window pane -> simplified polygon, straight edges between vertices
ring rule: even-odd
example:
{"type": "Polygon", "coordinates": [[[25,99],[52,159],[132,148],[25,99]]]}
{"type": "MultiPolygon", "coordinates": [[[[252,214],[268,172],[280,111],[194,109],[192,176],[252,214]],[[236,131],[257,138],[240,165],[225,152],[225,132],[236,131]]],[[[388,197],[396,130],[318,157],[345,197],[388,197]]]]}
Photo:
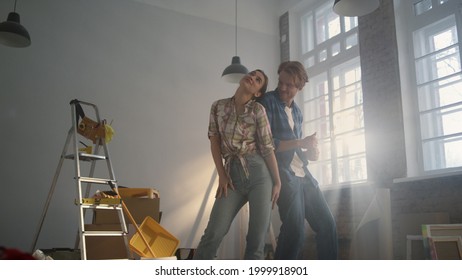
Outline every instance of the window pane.
{"type": "Polygon", "coordinates": [[[332,180],[332,165],[330,161],[319,161],[315,162],[310,162],[308,168],[314,177],[323,185],[329,185],[333,183],[332,180]]]}
{"type": "Polygon", "coordinates": [[[333,44],[331,48],[331,52],[332,56],[335,56],[340,53],[340,43],[337,43],[333,44]]]}
{"type": "Polygon", "coordinates": [[[314,120],[319,118],[328,116],[329,112],[328,96],[321,96],[321,97],[304,103],[304,118],[308,121],[314,120]]]}
{"type": "Polygon", "coordinates": [[[424,86],[419,87],[418,89],[419,105],[420,111],[424,111],[436,108],[453,104],[458,102],[462,102],[462,75],[459,74],[446,79],[431,83],[424,86]]]}
{"type": "Polygon", "coordinates": [[[332,8],[331,3],[326,3],[326,4],[317,10],[316,9],[316,14],[315,19],[316,23],[317,45],[341,33],[340,22],[340,18],[337,14],[333,12],[332,8]]]}
{"type": "MultiPolygon", "coordinates": [[[[353,125],[363,125],[362,107],[357,105],[361,105],[363,101],[360,81],[361,77],[361,73],[359,65],[359,61],[355,59],[340,66],[334,69],[333,70],[333,113],[338,112],[349,108],[356,107],[355,109],[344,112],[336,116],[334,120],[334,126],[337,130],[341,127],[346,127],[342,124],[347,121],[341,118],[348,118],[349,121],[354,121],[353,125]]],[[[335,132],[339,134],[339,130],[335,132]]],[[[343,128],[341,131],[345,131],[343,128]]]]}
{"type": "Polygon", "coordinates": [[[413,33],[414,48],[415,58],[418,58],[454,45],[458,43],[458,38],[457,34],[456,23],[454,15],[452,15],[445,18],[418,30],[413,33]]]}
{"type": "Polygon", "coordinates": [[[303,97],[304,101],[307,101],[328,94],[328,88],[327,75],[328,74],[324,73],[313,77],[310,77],[309,83],[306,84],[303,91],[303,97]]]}
{"type": "Polygon", "coordinates": [[[440,0],[439,3],[439,4],[443,4],[449,1],[450,0],[440,0]]]}
{"type": "Polygon", "coordinates": [[[341,110],[362,104],[363,100],[362,99],[362,95],[361,86],[359,82],[350,85],[342,88],[339,90],[334,92],[333,107],[334,112],[337,112],[341,110]]]}
{"type": "Polygon", "coordinates": [[[319,118],[312,121],[306,122],[304,125],[304,131],[305,135],[310,135],[316,131],[317,135],[318,139],[323,140],[321,139],[329,138],[331,134],[330,131],[330,118],[328,117],[322,117],[324,118],[319,118]]]}
{"type": "Polygon", "coordinates": [[[320,141],[318,145],[320,151],[319,160],[322,161],[326,160],[330,160],[332,156],[331,153],[331,142],[329,141],[320,141]]]}
{"type": "Polygon", "coordinates": [[[347,156],[352,154],[365,153],[365,140],[363,130],[358,130],[347,134],[342,135],[337,137],[335,143],[336,143],[337,155],[341,157],[347,156]]]}
{"type": "Polygon", "coordinates": [[[302,49],[303,53],[306,53],[314,49],[314,36],[313,17],[311,13],[302,17],[302,49]]]}
{"type": "Polygon", "coordinates": [[[339,160],[338,171],[338,175],[337,173],[339,183],[362,181],[367,178],[367,169],[365,155],[348,158],[344,158],[339,160]]]}
{"type": "Polygon", "coordinates": [[[445,145],[444,144],[445,149],[445,153],[446,165],[447,168],[462,166],[462,137],[458,137],[460,138],[447,139],[445,145]]]}
{"type": "Polygon", "coordinates": [[[305,123],[304,132],[307,135],[316,132],[319,139],[330,137],[330,120],[329,116],[330,112],[329,106],[327,73],[324,73],[310,78],[310,82],[306,84],[306,85],[303,91],[304,108],[303,106],[305,123]]]}
{"type": "Polygon", "coordinates": [[[314,56],[311,56],[306,59],[304,65],[305,63],[305,68],[308,68],[314,66],[314,56]]]}
{"type": "Polygon", "coordinates": [[[321,50],[319,54],[319,62],[322,62],[326,60],[327,58],[327,52],[324,48],[324,50],[321,50]]]}
{"type": "Polygon", "coordinates": [[[432,1],[430,0],[423,0],[414,4],[414,9],[415,15],[419,15],[431,9],[432,9],[432,1]]]}
{"type": "Polygon", "coordinates": [[[356,28],[358,24],[358,18],[356,17],[343,17],[344,21],[345,28],[345,32],[347,32],[354,28],[356,28]]]}
{"type": "Polygon", "coordinates": [[[454,106],[421,114],[421,129],[422,139],[426,139],[443,136],[446,136],[457,133],[462,133],[462,127],[461,123],[462,119],[462,105],[457,105],[459,106],[454,106]]]}
{"type": "Polygon", "coordinates": [[[346,38],[346,43],[345,48],[348,49],[349,49],[354,46],[358,44],[358,40],[357,33],[355,33],[351,35],[346,38]]]}
{"type": "Polygon", "coordinates": [[[418,85],[438,79],[443,78],[452,74],[459,73],[461,70],[459,48],[458,46],[448,49],[442,51],[429,56],[425,56],[424,58],[416,60],[416,71],[417,81],[418,85]]]}
{"type": "Polygon", "coordinates": [[[364,127],[363,113],[362,106],[358,106],[351,109],[345,110],[335,114],[334,117],[334,128],[335,134],[343,133],[349,131],[357,129],[364,127]]]}
{"type": "Polygon", "coordinates": [[[360,69],[359,58],[355,58],[347,62],[336,67],[332,69],[333,81],[333,90],[337,90],[343,87],[357,82],[361,80],[361,73],[360,69]]]}
{"type": "Polygon", "coordinates": [[[454,137],[425,142],[423,146],[424,152],[424,170],[433,170],[454,167],[462,166],[462,136],[454,137]]]}

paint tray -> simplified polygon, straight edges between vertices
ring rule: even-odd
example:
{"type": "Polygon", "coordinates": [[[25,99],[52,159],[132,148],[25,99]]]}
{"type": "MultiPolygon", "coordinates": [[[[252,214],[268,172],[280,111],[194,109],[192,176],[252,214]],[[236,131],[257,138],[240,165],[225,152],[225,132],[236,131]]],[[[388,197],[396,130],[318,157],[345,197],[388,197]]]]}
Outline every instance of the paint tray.
{"type": "Polygon", "coordinates": [[[138,230],[130,240],[130,248],[140,256],[147,258],[153,258],[170,257],[174,255],[179,243],[178,239],[166,230],[158,223],[154,219],[149,216],[147,216],[142,223],[138,230]],[[140,235],[140,231],[147,242],[147,243],[155,255],[153,256],[143,240],[140,235]]]}

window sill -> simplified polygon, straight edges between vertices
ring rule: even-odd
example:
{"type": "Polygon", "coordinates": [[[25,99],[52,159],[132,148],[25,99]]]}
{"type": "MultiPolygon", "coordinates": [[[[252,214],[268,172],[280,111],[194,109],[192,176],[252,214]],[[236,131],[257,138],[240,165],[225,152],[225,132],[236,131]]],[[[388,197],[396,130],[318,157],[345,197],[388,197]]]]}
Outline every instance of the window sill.
{"type": "Polygon", "coordinates": [[[462,176],[462,169],[458,168],[457,169],[449,171],[441,172],[425,175],[417,176],[402,178],[397,178],[393,180],[393,183],[401,183],[419,181],[431,179],[432,179],[455,176],[462,176]]]}
{"type": "Polygon", "coordinates": [[[322,186],[320,185],[321,190],[324,191],[338,190],[343,189],[361,187],[369,187],[373,185],[372,183],[364,181],[358,181],[360,182],[356,182],[339,184],[324,185],[322,186]]]}

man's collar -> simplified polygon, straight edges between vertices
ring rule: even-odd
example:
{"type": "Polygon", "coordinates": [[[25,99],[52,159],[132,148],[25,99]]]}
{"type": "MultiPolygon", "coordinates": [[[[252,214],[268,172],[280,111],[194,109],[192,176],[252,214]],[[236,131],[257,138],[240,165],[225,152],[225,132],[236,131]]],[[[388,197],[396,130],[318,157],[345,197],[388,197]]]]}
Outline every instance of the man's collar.
{"type": "Polygon", "coordinates": [[[281,106],[286,107],[292,108],[294,104],[294,102],[291,103],[290,106],[287,106],[285,102],[284,101],[280,99],[278,88],[277,88],[274,90],[276,98],[280,104],[281,106]]]}

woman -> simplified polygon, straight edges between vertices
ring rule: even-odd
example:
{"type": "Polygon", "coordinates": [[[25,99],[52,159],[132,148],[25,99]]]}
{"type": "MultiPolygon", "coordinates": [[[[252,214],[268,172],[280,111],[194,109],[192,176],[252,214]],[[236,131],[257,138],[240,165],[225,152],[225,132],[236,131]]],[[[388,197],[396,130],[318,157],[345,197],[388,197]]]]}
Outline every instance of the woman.
{"type": "Polygon", "coordinates": [[[278,198],[281,186],[274,150],[272,136],[264,107],[260,104],[255,102],[255,99],[265,93],[268,79],[264,72],[260,70],[255,70],[244,76],[240,81],[239,86],[233,97],[219,100],[214,102],[211,109],[208,134],[211,144],[211,152],[219,178],[219,182],[215,200],[207,227],[195,252],[194,259],[214,259],[220,244],[227,232],[234,218],[242,207],[249,201],[249,222],[244,259],[263,259],[266,233],[269,227],[271,216],[271,210],[278,198]]]}

